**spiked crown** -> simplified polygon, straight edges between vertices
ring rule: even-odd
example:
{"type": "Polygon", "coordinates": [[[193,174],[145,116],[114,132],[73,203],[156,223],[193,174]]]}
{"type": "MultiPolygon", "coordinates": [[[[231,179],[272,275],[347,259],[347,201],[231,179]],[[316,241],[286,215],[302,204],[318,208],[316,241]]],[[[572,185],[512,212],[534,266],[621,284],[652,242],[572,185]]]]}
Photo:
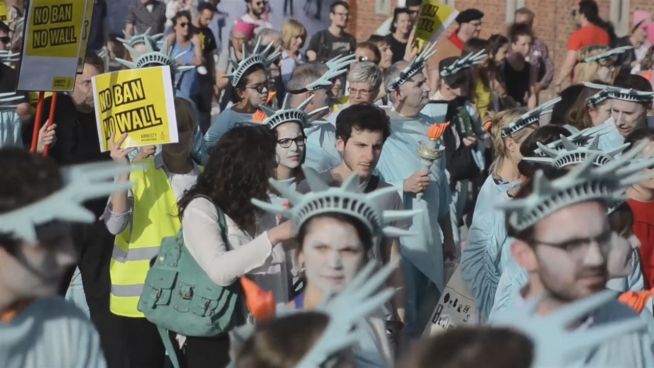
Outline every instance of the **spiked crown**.
{"type": "Polygon", "coordinates": [[[399,89],[401,85],[405,83],[414,76],[421,72],[427,60],[436,53],[435,43],[427,43],[424,47],[421,53],[412,60],[407,67],[403,69],[400,73],[393,81],[389,89],[390,91],[394,91],[399,89]]]}
{"type": "Polygon", "coordinates": [[[256,65],[260,65],[267,67],[276,59],[281,55],[280,47],[273,49],[273,43],[268,44],[265,48],[261,49],[261,38],[258,38],[251,55],[248,55],[244,44],[242,50],[243,59],[239,62],[233,59],[230,60],[234,68],[232,73],[225,75],[229,79],[232,86],[235,87],[247,71],[247,70],[256,65]]]}
{"type": "Polygon", "coordinates": [[[648,91],[642,91],[631,89],[620,88],[612,86],[589,83],[583,83],[587,87],[594,88],[602,90],[595,95],[590,97],[594,100],[589,99],[589,103],[594,103],[598,104],[607,99],[615,99],[632,102],[643,103],[651,103],[654,99],[654,92],[648,91]]]}
{"type": "Polygon", "coordinates": [[[538,123],[541,117],[552,112],[553,106],[562,99],[558,97],[548,101],[544,103],[532,110],[527,112],[519,117],[519,118],[505,127],[501,129],[501,134],[503,138],[507,138],[512,136],[521,130],[525,128],[530,125],[538,123]]]}
{"type": "Polygon", "coordinates": [[[474,66],[482,63],[489,57],[485,50],[481,50],[475,53],[470,53],[464,56],[459,58],[453,63],[440,71],[440,76],[445,77],[456,74],[460,71],[474,66]]]}
{"type": "Polygon", "coordinates": [[[634,184],[650,178],[652,175],[640,174],[643,169],[654,166],[654,157],[633,160],[646,147],[646,142],[644,142],[623,155],[599,167],[595,166],[597,154],[593,154],[567,174],[555,180],[548,180],[540,169],[533,177],[533,192],[525,198],[514,199],[497,205],[505,211],[509,223],[514,229],[521,231],[535,224],[545,217],[563,208],[573,204],[591,200],[600,200],[608,203],[622,198],[624,190],[634,184]]]}
{"type": "Polygon", "coordinates": [[[351,216],[361,221],[370,231],[374,235],[384,235],[393,237],[411,235],[409,231],[392,226],[388,226],[389,223],[412,217],[420,211],[384,211],[381,206],[383,199],[398,192],[392,187],[384,188],[365,194],[359,186],[359,176],[353,175],[349,178],[339,187],[331,187],[321,179],[317,173],[310,169],[303,168],[305,176],[311,190],[309,193],[303,194],[291,189],[287,184],[273,179],[269,180],[272,187],[292,203],[291,209],[276,205],[256,199],[251,199],[254,205],[266,211],[279,214],[293,221],[297,230],[313,216],[328,213],[338,213],[351,216]]]}
{"type": "Polygon", "coordinates": [[[123,30],[124,38],[117,38],[117,40],[124,44],[126,44],[133,48],[134,47],[140,44],[149,44],[152,46],[156,45],[159,40],[163,39],[164,34],[162,33],[157,34],[150,36],[151,27],[145,30],[147,31],[140,34],[135,34],[131,36],[127,36],[123,30]]]}
{"type": "Polygon", "coordinates": [[[324,64],[329,68],[320,78],[308,84],[305,88],[306,91],[315,91],[322,88],[330,88],[332,84],[332,79],[339,76],[347,71],[349,66],[356,61],[356,55],[351,54],[334,57],[324,64]]]}
{"type": "Polygon", "coordinates": [[[627,45],[629,46],[624,46],[613,48],[592,56],[589,56],[582,61],[586,63],[596,62],[600,62],[617,58],[617,56],[622,54],[628,51],[633,49],[633,46],[627,45]]]}
{"type": "Polygon", "coordinates": [[[140,52],[131,47],[128,43],[123,42],[133,61],[130,61],[119,58],[115,58],[116,61],[130,69],[135,69],[152,66],[170,66],[174,74],[181,73],[193,69],[195,66],[178,66],[176,60],[187,52],[186,50],[173,56],[173,47],[165,47],[160,50],[156,50],[151,42],[145,42],[146,52],[140,52]]]}
{"type": "Polygon", "coordinates": [[[0,110],[11,110],[15,109],[17,105],[16,106],[17,101],[23,100],[24,96],[18,95],[14,92],[7,92],[5,93],[0,93],[0,110]]]}
{"type": "Polygon", "coordinates": [[[108,162],[77,165],[66,169],[63,174],[66,184],[62,189],[36,202],[12,211],[0,215],[0,232],[12,234],[29,242],[37,241],[36,226],[55,220],[78,222],[94,222],[95,215],[81,204],[88,199],[101,197],[114,192],[124,190],[130,187],[132,183],[115,183],[113,179],[115,175],[131,171],[129,166],[108,162]]]}
{"type": "Polygon", "coordinates": [[[560,148],[551,148],[537,141],[538,149],[545,155],[540,157],[524,157],[526,161],[538,162],[548,164],[557,168],[564,168],[571,165],[581,164],[592,156],[594,166],[602,166],[614,160],[616,156],[630,145],[626,144],[607,152],[605,152],[599,149],[599,135],[594,136],[587,144],[578,145],[566,137],[561,134],[560,141],[562,145],[560,148]]]}
{"type": "Polygon", "coordinates": [[[289,94],[287,94],[284,99],[281,109],[275,110],[263,104],[258,107],[268,116],[263,123],[270,129],[273,130],[278,126],[284,123],[291,122],[296,122],[303,127],[307,126],[312,117],[318,115],[329,108],[327,105],[308,113],[304,110],[313,98],[313,96],[310,96],[297,107],[294,109],[290,107],[290,103],[289,94]]]}

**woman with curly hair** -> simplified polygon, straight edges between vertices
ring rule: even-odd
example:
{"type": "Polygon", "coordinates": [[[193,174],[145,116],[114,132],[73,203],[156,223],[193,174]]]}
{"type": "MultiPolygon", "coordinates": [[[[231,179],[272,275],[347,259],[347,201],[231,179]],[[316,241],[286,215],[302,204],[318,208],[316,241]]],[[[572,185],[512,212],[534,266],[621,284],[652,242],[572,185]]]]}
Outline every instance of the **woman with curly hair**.
{"type": "MultiPolygon", "coordinates": [[[[281,249],[281,242],[292,238],[293,233],[289,221],[273,227],[275,218],[265,218],[251,203],[252,198],[268,200],[268,178],[273,176],[275,149],[274,141],[266,127],[247,127],[239,126],[228,131],[211,152],[207,165],[198,178],[195,186],[186,193],[179,202],[184,243],[193,258],[212,281],[221,286],[229,286],[247,273],[262,289],[271,290],[277,299],[288,292],[288,277],[277,266],[286,261],[278,258],[285,253],[281,249]],[[222,239],[219,215],[224,214],[227,241],[222,239]]],[[[226,333],[212,338],[187,337],[186,356],[188,367],[223,366],[229,362],[229,339],[226,333]]]]}

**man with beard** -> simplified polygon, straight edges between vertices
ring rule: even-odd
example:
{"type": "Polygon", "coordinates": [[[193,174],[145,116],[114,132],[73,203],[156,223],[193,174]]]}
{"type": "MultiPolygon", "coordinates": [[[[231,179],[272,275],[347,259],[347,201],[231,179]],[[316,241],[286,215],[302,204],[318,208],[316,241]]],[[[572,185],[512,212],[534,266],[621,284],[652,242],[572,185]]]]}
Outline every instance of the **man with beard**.
{"type": "MultiPolygon", "coordinates": [[[[608,204],[615,199],[610,194],[623,192],[630,181],[640,176],[641,169],[652,165],[652,158],[642,162],[633,161],[633,154],[626,153],[622,158],[600,167],[593,167],[594,156],[570,171],[548,168],[535,174],[532,181],[526,183],[512,200],[500,205],[506,213],[507,233],[514,238],[511,253],[516,262],[528,273],[528,283],[513,299],[511,307],[502,313],[510,315],[525,307],[525,303],[534,298],[541,298],[535,313],[542,315],[553,313],[571,303],[605,290],[609,274],[608,266],[616,256],[617,235],[612,231],[607,216],[608,204]]],[[[638,332],[615,338],[582,357],[576,357],[575,366],[594,367],[598,366],[607,367],[617,366],[642,367],[654,365],[649,335],[638,332]]],[[[611,322],[636,317],[635,312],[618,302],[616,292],[616,300],[595,309],[589,316],[578,321],[573,328],[590,328],[611,322]]]]}
{"type": "Polygon", "coordinates": [[[449,205],[451,198],[442,160],[437,160],[428,170],[424,170],[417,152],[420,142],[427,140],[427,132],[433,122],[430,118],[420,112],[427,102],[429,92],[426,78],[422,70],[425,58],[428,60],[430,47],[426,47],[422,54],[410,63],[403,61],[395,63],[388,71],[385,77],[385,87],[395,110],[390,113],[391,123],[391,134],[385,143],[377,168],[383,179],[397,188],[406,209],[421,209],[421,213],[415,217],[409,230],[417,235],[401,239],[401,251],[403,258],[407,260],[403,265],[407,288],[407,332],[411,337],[421,333],[437,300],[438,293],[444,289],[444,255],[453,256],[454,252],[449,205]],[[444,238],[441,242],[441,230],[444,238]]]}
{"type": "Polygon", "coordinates": [[[255,31],[255,35],[260,29],[267,28],[274,28],[270,22],[264,18],[264,14],[268,3],[268,1],[264,0],[246,0],[247,12],[239,19],[243,22],[252,24],[256,26],[255,31]]]}

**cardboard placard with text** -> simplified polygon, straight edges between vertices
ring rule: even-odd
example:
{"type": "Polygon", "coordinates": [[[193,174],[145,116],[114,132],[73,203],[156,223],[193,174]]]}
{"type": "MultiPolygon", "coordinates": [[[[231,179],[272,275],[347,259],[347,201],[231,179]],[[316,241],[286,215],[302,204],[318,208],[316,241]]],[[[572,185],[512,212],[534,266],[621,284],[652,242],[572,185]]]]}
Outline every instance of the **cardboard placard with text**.
{"type": "Polygon", "coordinates": [[[465,325],[473,325],[477,324],[477,312],[475,302],[472,294],[462,278],[460,267],[457,267],[448,282],[444,290],[425,330],[422,336],[432,336],[446,331],[449,329],[465,325]]]}
{"type": "Polygon", "coordinates": [[[160,66],[147,68],[123,70],[98,75],[92,78],[96,121],[100,144],[102,152],[109,150],[109,141],[115,132],[115,141],[119,140],[123,133],[128,133],[123,147],[137,147],[178,142],[177,125],[174,104],[174,96],[171,78],[170,66],[160,66]]]}
{"type": "Polygon", "coordinates": [[[82,38],[83,22],[87,0],[31,0],[27,12],[26,24],[18,86],[18,90],[29,91],[69,91],[73,90],[82,38]]]}
{"type": "Polygon", "coordinates": [[[440,36],[454,20],[458,14],[458,10],[443,4],[438,0],[422,0],[421,9],[415,25],[416,29],[415,35],[419,50],[423,49],[425,43],[436,41],[440,36]]]}
{"type": "Polygon", "coordinates": [[[88,45],[88,39],[90,32],[90,28],[94,10],[95,0],[86,0],[85,11],[82,26],[82,40],[78,54],[78,58],[77,73],[83,73],[84,61],[86,56],[88,45]]]}

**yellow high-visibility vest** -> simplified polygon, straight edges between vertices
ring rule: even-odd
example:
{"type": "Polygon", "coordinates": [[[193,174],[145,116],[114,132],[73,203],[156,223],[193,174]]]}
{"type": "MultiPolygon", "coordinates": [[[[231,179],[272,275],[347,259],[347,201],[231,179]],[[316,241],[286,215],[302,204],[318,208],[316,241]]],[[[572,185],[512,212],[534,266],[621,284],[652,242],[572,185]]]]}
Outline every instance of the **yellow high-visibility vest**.
{"type": "Polygon", "coordinates": [[[181,227],[177,202],[175,193],[167,177],[165,170],[156,168],[152,157],[141,161],[145,167],[143,171],[135,171],[130,174],[130,179],[134,184],[132,189],[133,197],[133,210],[130,223],[126,229],[116,236],[110,266],[111,285],[110,302],[110,311],[114,314],[126,317],[145,317],[137,308],[147,274],[150,268],[150,260],[157,255],[163,238],[176,235],[181,227]]]}

